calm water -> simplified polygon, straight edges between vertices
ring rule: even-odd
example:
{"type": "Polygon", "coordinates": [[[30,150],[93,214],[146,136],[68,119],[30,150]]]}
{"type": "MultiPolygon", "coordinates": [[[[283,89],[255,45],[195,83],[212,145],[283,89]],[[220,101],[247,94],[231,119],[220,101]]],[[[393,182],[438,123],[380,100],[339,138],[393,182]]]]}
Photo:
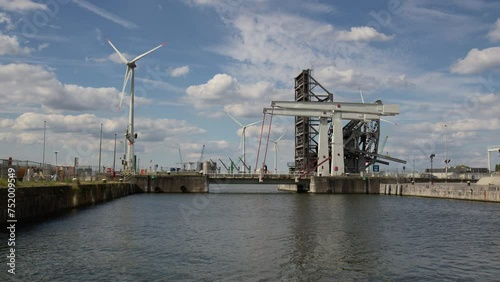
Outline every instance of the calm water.
{"type": "MultiPolygon", "coordinates": [[[[332,195],[237,193],[252,186],[212,189],[215,194],[146,194],[129,196],[106,203],[71,211],[38,223],[27,224],[17,231],[17,252],[16,278],[20,281],[362,281],[500,281],[500,204],[406,197],[367,195],[332,195]]],[[[1,233],[0,253],[3,258],[0,281],[8,281],[13,277],[5,273],[6,234],[1,233]]],[[[270,192],[273,188],[259,186],[255,191],[270,192]]]]}

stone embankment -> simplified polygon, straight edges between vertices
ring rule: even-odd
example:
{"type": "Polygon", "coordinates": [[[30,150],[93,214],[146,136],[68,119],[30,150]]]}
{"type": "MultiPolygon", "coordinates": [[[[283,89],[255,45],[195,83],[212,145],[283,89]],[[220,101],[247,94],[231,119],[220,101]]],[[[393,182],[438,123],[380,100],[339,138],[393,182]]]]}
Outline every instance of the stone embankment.
{"type": "Polygon", "coordinates": [[[480,184],[460,183],[417,183],[413,184],[409,183],[403,184],[380,184],[380,194],[407,196],[429,197],[436,198],[483,201],[490,202],[500,202],[500,185],[491,184],[487,185],[480,184]]]}
{"type": "MultiPolygon", "coordinates": [[[[141,192],[136,185],[125,183],[101,183],[99,184],[84,184],[72,186],[68,185],[64,186],[24,187],[18,187],[15,191],[15,219],[19,220],[45,216],[55,212],[111,200],[139,192],[141,192]]],[[[0,218],[2,222],[6,222],[8,213],[7,205],[9,196],[7,188],[3,187],[0,190],[0,201],[1,205],[0,214],[0,218]]]]}

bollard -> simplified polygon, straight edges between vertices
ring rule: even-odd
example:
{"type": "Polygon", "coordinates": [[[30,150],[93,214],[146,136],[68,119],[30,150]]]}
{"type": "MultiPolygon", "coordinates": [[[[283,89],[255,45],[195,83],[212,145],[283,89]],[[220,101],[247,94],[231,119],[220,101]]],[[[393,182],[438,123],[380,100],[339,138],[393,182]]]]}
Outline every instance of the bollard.
{"type": "Polygon", "coordinates": [[[467,186],[470,186],[471,182],[469,181],[467,181],[467,186]]]}

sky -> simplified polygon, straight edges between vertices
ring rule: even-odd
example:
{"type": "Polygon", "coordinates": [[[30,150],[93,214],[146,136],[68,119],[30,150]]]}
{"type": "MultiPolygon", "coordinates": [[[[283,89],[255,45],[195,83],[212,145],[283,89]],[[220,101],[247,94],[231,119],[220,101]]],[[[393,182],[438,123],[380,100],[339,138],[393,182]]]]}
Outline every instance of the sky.
{"type": "MultiPolygon", "coordinates": [[[[396,0],[370,1],[272,0],[152,0],[148,1],[116,0],[103,1],[89,0],[0,0],[0,159],[14,158],[54,164],[57,150],[58,164],[71,165],[77,156],[81,165],[98,166],[101,123],[103,130],[101,165],[112,167],[115,133],[117,137],[117,167],[124,151],[123,142],[128,119],[128,89],[120,112],[118,105],[126,67],[108,43],[108,38],[129,60],[163,43],[167,44],[138,61],[135,75],[135,129],[138,134],[135,150],[141,166],[180,167],[179,148],[184,162],[197,162],[205,144],[203,159],[222,160],[226,163],[241,156],[241,128],[226,113],[231,114],[244,125],[263,119],[262,108],[270,106],[272,100],[294,100],[294,78],[305,69],[311,69],[314,78],[332,93],[336,102],[361,102],[360,89],[366,102],[381,100],[386,104],[399,104],[402,113],[381,124],[381,139],[388,138],[382,153],[408,161],[405,168],[422,170],[430,166],[429,154],[435,154],[434,167],[444,167],[444,159],[450,159],[450,166],[463,164],[475,167],[487,167],[487,147],[500,145],[500,2],[481,0],[466,1],[396,0]],[[45,160],[43,154],[45,120],[45,160]]],[[[270,139],[275,140],[284,135],[278,143],[278,171],[287,171],[287,163],[294,160],[294,118],[274,116],[270,139]]],[[[246,145],[247,162],[255,168],[261,125],[247,128],[246,145]]],[[[271,142],[265,155],[265,139],[258,158],[274,168],[274,146],[271,142]]],[[[403,165],[394,163],[380,170],[401,170],[403,165]]],[[[493,165],[500,162],[499,153],[491,153],[493,165]]]]}

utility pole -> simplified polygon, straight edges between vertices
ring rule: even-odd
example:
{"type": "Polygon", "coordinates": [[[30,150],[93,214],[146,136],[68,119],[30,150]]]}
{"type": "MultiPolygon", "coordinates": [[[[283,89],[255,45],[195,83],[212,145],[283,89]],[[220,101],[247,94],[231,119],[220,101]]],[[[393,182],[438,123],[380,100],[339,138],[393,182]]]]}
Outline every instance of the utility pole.
{"type": "Polygon", "coordinates": [[[433,159],[435,156],[435,154],[431,154],[430,157],[431,169],[430,173],[431,171],[430,175],[431,181],[431,186],[433,183],[433,159]]]}
{"type": "Polygon", "coordinates": [[[46,121],[44,121],[44,127],[43,148],[42,166],[42,172],[43,172],[45,165],[45,152],[46,136],[46,121]]]}
{"type": "Polygon", "coordinates": [[[100,127],[100,137],[99,154],[99,161],[98,168],[99,166],[98,171],[100,175],[101,172],[101,160],[102,144],[102,128],[103,124],[101,122],[100,127]]]}
{"type": "Polygon", "coordinates": [[[447,151],[447,126],[446,124],[444,125],[445,129],[445,183],[447,182],[448,174],[448,164],[449,160],[448,162],[447,151]]]}
{"type": "Polygon", "coordinates": [[[116,147],[117,135],[115,132],[114,137],[114,147],[113,162],[113,175],[115,172],[116,156],[116,147]]]}

